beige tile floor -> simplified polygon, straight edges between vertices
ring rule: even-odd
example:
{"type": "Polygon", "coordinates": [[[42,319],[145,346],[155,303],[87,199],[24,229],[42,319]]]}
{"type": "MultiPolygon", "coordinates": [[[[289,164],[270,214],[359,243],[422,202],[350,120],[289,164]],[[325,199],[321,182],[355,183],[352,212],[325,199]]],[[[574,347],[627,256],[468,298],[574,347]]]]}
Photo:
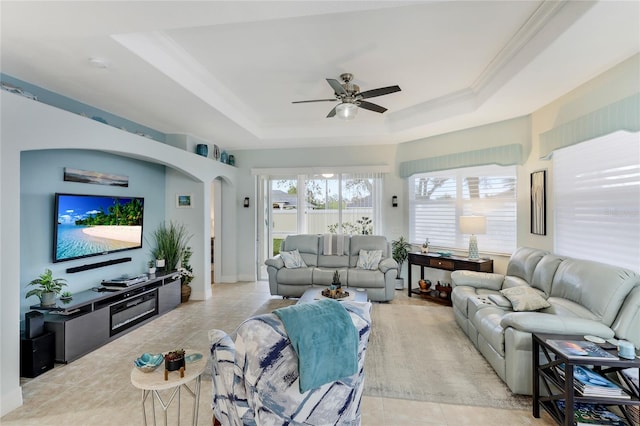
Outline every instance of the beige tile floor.
{"type": "MultiPolygon", "coordinates": [[[[130,384],[130,375],[133,358],[144,352],[160,352],[182,347],[194,349],[208,355],[208,330],[215,328],[230,332],[244,319],[254,312],[270,298],[266,281],[234,284],[217,284],[213,286],[214,297],[207,301],[190,301],[161,317],[125,335],[69,364],[57,364],[54,369],[34,379],[21,379],[24,405],[0,419],[2,426],[35,425],[42,426],[73,425],[142,425],[141,396],[140,391],[130,384]]],[[[482,426],[533,425],[542,426],[555,424],[545,413],[541,419],[533,419],[530,410],[506,410],[450,404],[445,404],[364,396],[362,404],[362,422],[363,426],[429,425],[452,426],[473,425],[482,426]]],[[[211,383],[209,374],[205,371],[202,380],[198,425],[211,425],[211,383]]],[[[193,401],[182,391],[181,396],[181,424],[190,424],[193,401]]],[[[409,299],[402,290],[397,292],[394,304],[425,304],[429,302],[414,298],[409,299]]],[[[171,406],[168,425],[177,425],[177,412],[171,406]]],[[[163,424],[159,417],[158,424],[163,424]]]]}

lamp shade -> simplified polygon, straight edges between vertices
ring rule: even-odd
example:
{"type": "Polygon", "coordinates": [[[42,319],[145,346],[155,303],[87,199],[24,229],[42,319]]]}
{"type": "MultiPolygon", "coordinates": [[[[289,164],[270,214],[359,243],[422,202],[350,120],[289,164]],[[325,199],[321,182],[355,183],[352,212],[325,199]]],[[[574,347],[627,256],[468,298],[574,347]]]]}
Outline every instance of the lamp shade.
{"type": "Polygon", "coordinates": [[[358,112],[358,108],[355,104],[347,102],[343,102],[336,106],[336,115],[340,118],[344,120],[351,120],[355,118],[358,112]]]}
{"type": "Polygon", "coordinates": [[[460,216],[460,232],[463,234],[486,234],[486,216],[460,216]]]}

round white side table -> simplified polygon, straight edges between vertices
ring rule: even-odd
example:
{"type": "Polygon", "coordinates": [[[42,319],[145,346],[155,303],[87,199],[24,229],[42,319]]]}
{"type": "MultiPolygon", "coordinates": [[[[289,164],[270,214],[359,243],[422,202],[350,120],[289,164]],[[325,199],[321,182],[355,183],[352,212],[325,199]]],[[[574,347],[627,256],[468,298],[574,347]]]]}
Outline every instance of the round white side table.
{"type": "Polygon", "coordinates": [[[185,356],[188,360],[189,355],[199,353],[203,356],[194,362],[186,363],[184,377],[180,378],[180,371],[173,371],[168,373],[168,380],[165,381],[164,376],[165,373],[164,364],[159,366],[155,371],[148,373],[143,372],[134,367],[131,373],[131,383],[137,388],[142,389],[142,408],[144,425],[147,425],[147,420],[145,404],[147,398],[151,393],[153,420],[153,424],[156,425],[155,408],[155,400],[157,399],[163,409],[164,415],[164,425],[167,426],[167,410],[177,395],[178,425],[180,420],[180,391],[183,387],[194,400],[194,404],[192,416],[192,425],[197,426],[198,409],[201,380],[201,375],[205,370],[207,363],[206,353],[196,351],[189,349],[185,349],[185,356]],[[174,388],[166,402],[162,398],[158,391],[174,388]],[[195,379],[195,386],[192,390],[187,384],[195,379]]]}

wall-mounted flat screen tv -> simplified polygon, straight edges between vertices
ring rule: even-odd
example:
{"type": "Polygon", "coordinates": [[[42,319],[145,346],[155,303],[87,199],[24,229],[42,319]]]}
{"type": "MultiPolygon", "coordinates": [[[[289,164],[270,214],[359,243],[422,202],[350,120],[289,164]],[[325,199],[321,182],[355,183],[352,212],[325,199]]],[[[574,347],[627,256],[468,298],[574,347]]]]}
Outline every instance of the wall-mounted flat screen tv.
{"type": "Polygon", "coordinates": [[[53,262],[59,262],[121,251],[142,248],[143,217],[144,199],[140,197],[130,197],[95,195],[67,194],[55,193],[55,208],[53,262]]]}

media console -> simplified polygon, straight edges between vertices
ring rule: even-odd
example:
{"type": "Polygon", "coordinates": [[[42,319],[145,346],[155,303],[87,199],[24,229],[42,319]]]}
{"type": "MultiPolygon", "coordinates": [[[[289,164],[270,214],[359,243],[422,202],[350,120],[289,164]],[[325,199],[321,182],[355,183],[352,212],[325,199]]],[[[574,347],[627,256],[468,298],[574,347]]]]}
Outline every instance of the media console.
{"type": "Polygon", "coordinates": [[[72,299],[68,301],[59,300],[57,306],[45,308],[34,304],[30,309],[46,311],[44,321],[44,329],[55,333],[55,362],[69,363],[160,315],[170,311],[181,303],[181,287],[179,274],[174,271],[170,273],[161,272],[150,276],[149,280],[123,288],[103,287],[98,291],[92,289],[74,294],[72,299]]]}

